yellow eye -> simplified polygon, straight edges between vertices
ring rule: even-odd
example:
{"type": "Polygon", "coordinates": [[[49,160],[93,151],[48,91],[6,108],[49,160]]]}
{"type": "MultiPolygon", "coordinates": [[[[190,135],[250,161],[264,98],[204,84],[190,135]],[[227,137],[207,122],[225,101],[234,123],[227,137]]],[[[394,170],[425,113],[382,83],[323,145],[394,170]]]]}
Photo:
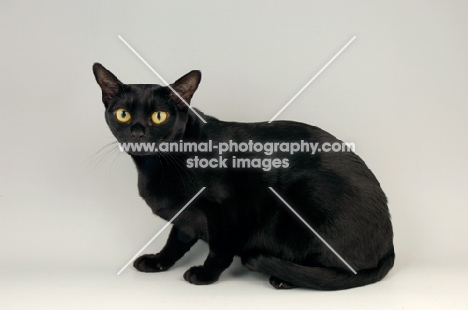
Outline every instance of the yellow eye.
{"type": "Polygon", "coordinates": [[[130,121],[131,117],[130,113],[126,110],[122,108],[119,108],[115,113],[116,117],[119,122],[125,123],[129,121],[130,121]]]}
{"type": "Polygon", "coordinates": [[[151,118],[153,122],[153,123],[158,124],[158,125],[162,123],[167,119],[168,115],[166,112],[162,111],[157,111],[152,114],[151,118]]]}

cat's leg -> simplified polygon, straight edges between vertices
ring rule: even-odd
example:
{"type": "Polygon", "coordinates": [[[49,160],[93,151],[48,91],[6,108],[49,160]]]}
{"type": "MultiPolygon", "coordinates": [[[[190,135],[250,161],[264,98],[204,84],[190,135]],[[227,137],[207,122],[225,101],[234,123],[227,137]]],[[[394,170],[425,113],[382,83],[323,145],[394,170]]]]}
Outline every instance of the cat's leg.
{"type": "Polygon", "coordinates": [[[173,226],[165,246],[158,254],[146,254],[141,256],[135,260],[133,266],[138,270],[144,272],[159,272],[167,270],[172,266],[195,244],[198,239],[195,237],[191,237],[180,230],[175,226],[173,226]]]}
{"type": "Polygon", "coordinates": [[[233,260],[235,254],[239,249],[245,240],[245,232],[248,230],[243,228],[241,233],[234,224],[231,224],[227,219],[219,220],[219,219],[212,222],[216,223],[210,227],[208,223],[208,231],[209,238],[208,242],[209,246],[209,253],[203,265],[193,267],[186,271],[184,275],[184,279],[189,282],[198,285],[209,284],[217,281],[222,272],[229,267],[233,260]]]}
{"type": "Polygon", "coordinates": [[[222,251],[216,250],[210,247],[210,251],[207,258],[202,266],[196,266],[192,267],[184,273],[184,279],[189,282],[195,284],[199,285],[210,284],[217,281],[222,272],[232,263],[234,255],[231,251],[222,251]]]}

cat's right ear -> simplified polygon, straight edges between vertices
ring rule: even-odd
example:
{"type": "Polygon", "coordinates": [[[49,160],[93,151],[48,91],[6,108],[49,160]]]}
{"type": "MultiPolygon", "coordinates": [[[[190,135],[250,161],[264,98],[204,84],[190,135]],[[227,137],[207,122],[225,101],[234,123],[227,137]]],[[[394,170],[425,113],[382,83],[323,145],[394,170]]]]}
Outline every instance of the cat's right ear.
{"type": "Polygon", "coordinates": [[[122,84],[113,73],[108,70],[103,66],[99,63],[94,63],[93,68],[93,72],[95,76],[97,82],[100,86],[102,91],[102,100],[105,106],[107,107],[111,100],[119,93],[122,88],[122,84]]]}

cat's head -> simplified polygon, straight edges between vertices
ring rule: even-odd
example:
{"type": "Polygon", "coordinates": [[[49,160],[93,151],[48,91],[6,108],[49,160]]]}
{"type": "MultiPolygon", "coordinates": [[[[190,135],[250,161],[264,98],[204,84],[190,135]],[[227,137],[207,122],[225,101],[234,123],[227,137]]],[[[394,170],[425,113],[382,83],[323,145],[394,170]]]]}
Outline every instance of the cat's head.
{"type": "MultiPolygon", "coordinates": [[[[93,72],[102,91],[102,100],[106,109],[105,115],[106,121],[112,132],[120,143],[159,143],[163,141],[177,141],[183,137],[188,119],[190,101],[201,80],[201,72],[196,70],[188,73],[171,85],[172,89],[178,92],[178,97],[170,88],[154,84],[124,84],[112,73],[100,64],[96,62],[93,66],[93,72]],[[179,96],[186,101],[181,100],[179,96]]],[[[141,152],[133,155],[146,155],[141,152]]]]}

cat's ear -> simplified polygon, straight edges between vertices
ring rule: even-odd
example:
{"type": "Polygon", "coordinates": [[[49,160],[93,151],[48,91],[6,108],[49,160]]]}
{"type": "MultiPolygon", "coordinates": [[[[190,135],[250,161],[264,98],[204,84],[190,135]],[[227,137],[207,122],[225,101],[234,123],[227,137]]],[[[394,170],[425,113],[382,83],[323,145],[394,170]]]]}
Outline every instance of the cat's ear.
{"type": "MultiPolygon", "coordinates": [[[[195,91],[196,91],[201,80],[201,72],[197,70],[193,70],[177,80],[177,81],[170,85],[179,95],[181,97],[189,104],[192,97],[195,91]]],[[[175,100],[179,109],[184,110],[188,109],[185,103],[181,101],[179,97],[171,91],[171,98],[175,100]]]]}
{"type": "Polygon", "coordinates": [[[102,91],[102,100],[106,108],[110,102],[121,90],[123,84],[119,81],[115,75],[99,63],[94,63],[93,68],[93,72],[95,76],[97,82],[100,86],[102,91]]]}

